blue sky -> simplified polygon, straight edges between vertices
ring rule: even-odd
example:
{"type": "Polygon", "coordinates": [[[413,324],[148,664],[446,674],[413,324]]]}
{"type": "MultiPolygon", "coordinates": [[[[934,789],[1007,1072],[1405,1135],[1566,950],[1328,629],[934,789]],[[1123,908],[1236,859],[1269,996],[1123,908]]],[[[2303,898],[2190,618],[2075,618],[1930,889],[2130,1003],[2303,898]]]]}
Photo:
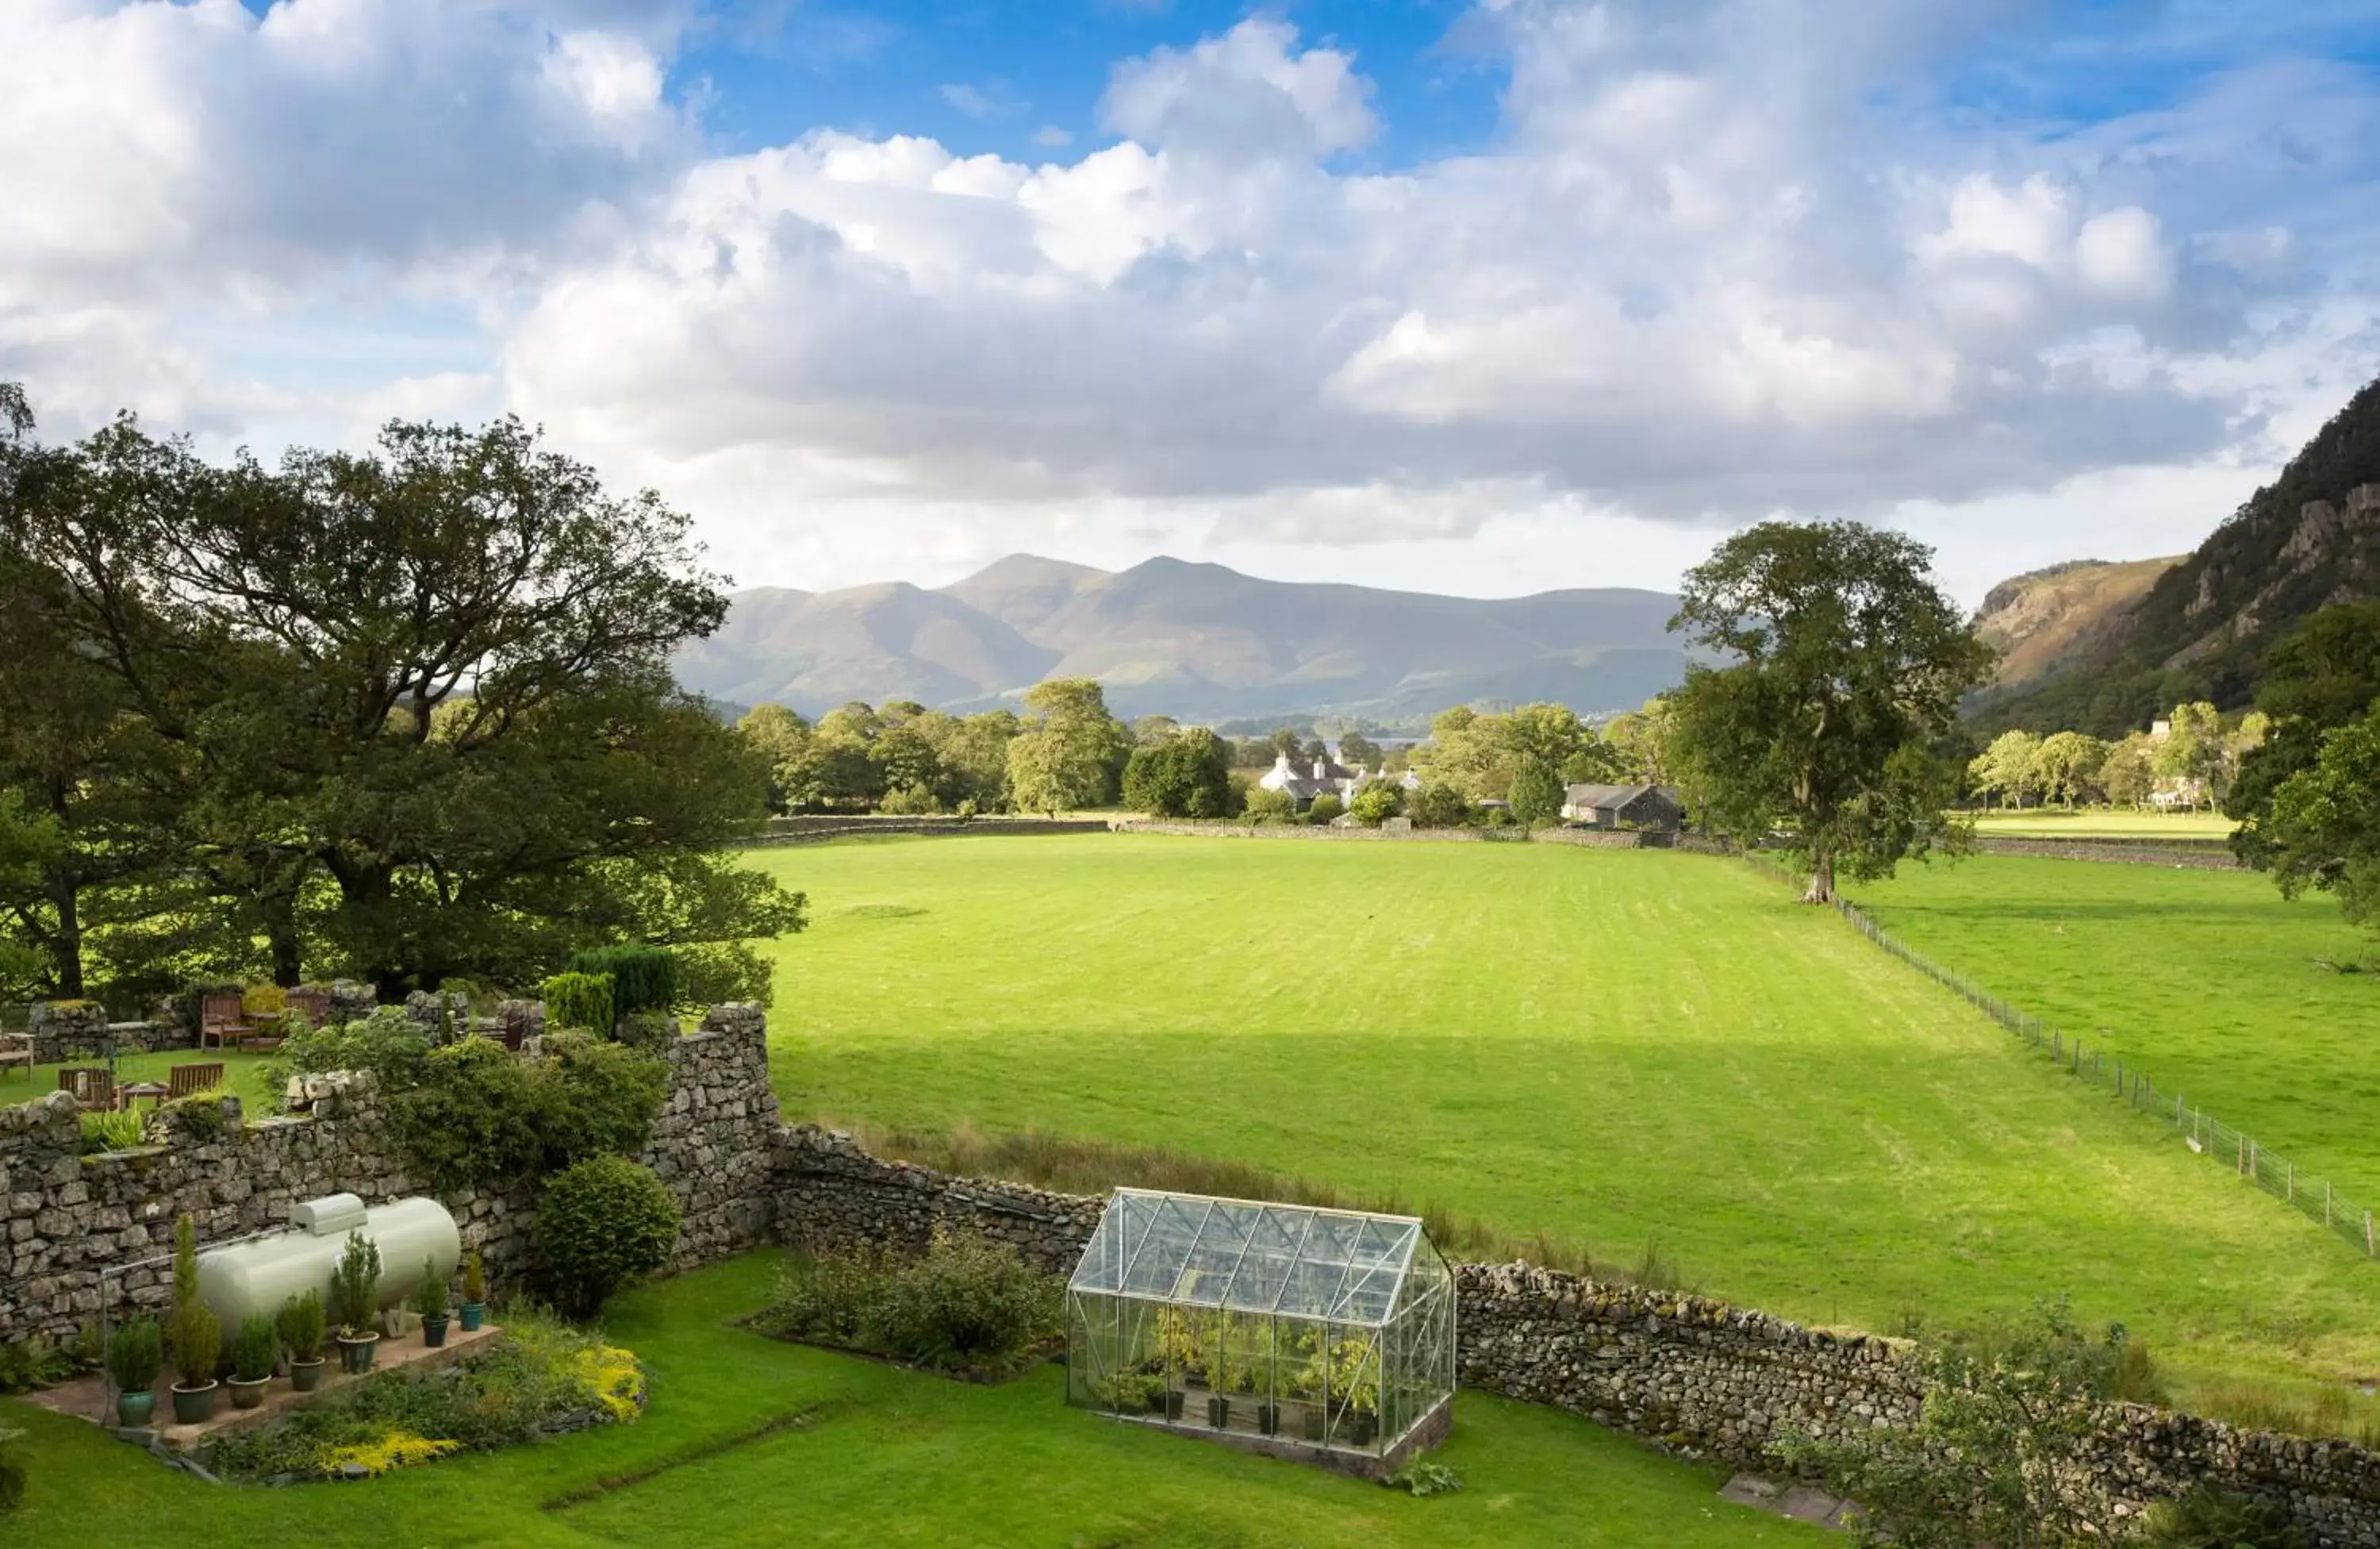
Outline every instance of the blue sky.
{"type": "Polygon", "coordinates": [[[0,65],[0,376],[23,379],[53,433],[73,434],[128,407],[214,451],[368,441],[386,417],[525,415],[613,480],[651,485],[685,509],[739,580],[820,588],[895,578],[937,585],[1018,548],[1115,567],[1164,552],[1276,575],[1499,594],[1560,585],[1669,584],[1727,529],[1772,516],[1846,515],[1900,525],[1932,542],[1961,596],[2037,564],[2187,549],[2380,366],[2380,8],[2366,1],[2040,4],[2011,0],[1314,0],[1254,8],[1215,0],[944,4],[887,0],[14,0],[0,65]]]}

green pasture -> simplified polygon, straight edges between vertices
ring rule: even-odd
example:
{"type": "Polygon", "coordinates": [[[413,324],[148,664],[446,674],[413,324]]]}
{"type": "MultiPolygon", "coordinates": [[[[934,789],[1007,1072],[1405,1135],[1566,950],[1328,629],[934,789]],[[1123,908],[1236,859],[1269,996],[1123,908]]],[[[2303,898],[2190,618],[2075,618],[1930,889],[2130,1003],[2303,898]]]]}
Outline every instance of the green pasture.
{"type": "Polygon", "coordinates": [[[1993,856],[1932,868],[1905,868],[1895,881],[1850,888],[1861,906],[1897,937],[2066,1032],[2147,1073],[2162,1091],[2180,1094],[2370,1205],[2380,1199],[2380,951],[2322,894],[2287,901],[2265,875],[2242,872],[1993,856]]]}
{"type": "Polygon", "coordinates": [[[923,1130],[1041,1131],[1232,1159],[1482,1219],[1521,1237],[1547,1231],[1626,1267],[1655,1239],[1700,1289],[1807,1320],[1885,1330],[1962,1321],[2070,1289],[2084,1317],[2123,1320],[2183,1370],[2355,1378],[2380,1369],[2380,1267],[2186,1149],[2168,1130],[2056,1073],[1984,1017],[1745,866],[1679,853],[1497,845],[1361,844],[1086,835],[889,840],[759,850],[750,860],[810,894],[815,928],[781,943],[771,1067],[787,1114],[923,1130]]]}
{"type": "Polygon", "coordinates": [[[1977,814],[1978,832],[1985,835],[2019,836],[2227,839],[2238,824],[2221,812],[2185,812],[2167,813],[2112,808],[2082,809],[2070,811],[2046,807],[2009,811],[1991,811],[1977,814]]]}
{"type": "Polygon", "coordinates": [[[631,1293],[613,1306],[610,1335],[642,1356],[653,1376],[644,1419],[509,1452],[456,1458],[368,1482],[277,1489],[212,1487],[168,1469],[81,1421],[0,1401],[0,1424],[26,1427],[30,1489],[5,1540],[27,1547],[87,1545],[110,1524],[138,1524],[195,1543],[584,1546],[788,1544],[1051,1546],[1408,1545],[1447,1549],[1517,1543],[1722,1549],[1823,1544],[1840,1538],[1718,1501],[1719,1477],[1556,1411],[1467,1394],[1459,1397],[1455,1435],[1438,1456],[1464,1475],[1463,1492],[1421,1501],[1379,1486],[1117,1423],[1062,1407],[1062,1372],[1048,1366],[1010,1385],[984,1388],[765,1339],[728,1325],[765,1300],[776,1255],[760,1253],[631,1293]]]}

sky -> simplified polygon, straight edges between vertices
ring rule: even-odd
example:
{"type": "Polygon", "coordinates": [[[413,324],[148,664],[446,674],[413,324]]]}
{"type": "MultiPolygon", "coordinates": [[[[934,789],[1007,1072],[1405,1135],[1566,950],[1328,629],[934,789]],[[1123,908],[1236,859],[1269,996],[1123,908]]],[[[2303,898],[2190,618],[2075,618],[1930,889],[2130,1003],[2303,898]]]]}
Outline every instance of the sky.
{"type": "Polygon", "coordinates": [[[2226,517],[2380,366],[2380,6],[2370,0],[0,0],[0,378],[24,382],[50,437],[79,435],[125,409],[210,453],[369,444],[388,418],[522,416],[618,484],[659,489],[739,585],[943,584],[1020,549],[1117,568],[1161,553],[1272,576],[1494,596],[1596,584],[1669,587],[1729,531],[1767,518],[1847,517],[1900,526],[1937,547],[1941,580],[1968,604],[2004,576],[2062,560],[2185,552],[2226,517]]]}

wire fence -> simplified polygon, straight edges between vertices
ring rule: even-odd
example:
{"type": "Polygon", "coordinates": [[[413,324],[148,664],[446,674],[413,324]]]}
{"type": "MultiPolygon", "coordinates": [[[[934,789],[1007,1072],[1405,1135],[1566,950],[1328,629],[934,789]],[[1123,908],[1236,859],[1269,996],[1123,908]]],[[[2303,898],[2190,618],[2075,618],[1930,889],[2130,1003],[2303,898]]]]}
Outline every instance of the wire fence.
{"type": "MultiPolygon", "coordinates": [[[[2355,1203],[2330,1180],[2311,1175],[2245,1133],[2189,1103],[2184,1093],[2160,1089],[2147,1073],[2103,1049],[2086,1049],[2082,1039],[2054,1028],[1899,941],[1850,901],[1838,897],[1833,902],[1837,912],[1876,946],[1957,994],[2077,1079],[2094,1084],[2139,1112],[2157,1117],[2181,1134],[2191,1150],[2231,1167],[2240,1177],[2289,1204],[2371,1257],[2380,1257],[2380,1235],[2373,1209],[2355,1203]]],[[[1759,852],[1745,852],[1744,859],[1762,873],[1800,890],[1807,881],[1759,852]]]]}

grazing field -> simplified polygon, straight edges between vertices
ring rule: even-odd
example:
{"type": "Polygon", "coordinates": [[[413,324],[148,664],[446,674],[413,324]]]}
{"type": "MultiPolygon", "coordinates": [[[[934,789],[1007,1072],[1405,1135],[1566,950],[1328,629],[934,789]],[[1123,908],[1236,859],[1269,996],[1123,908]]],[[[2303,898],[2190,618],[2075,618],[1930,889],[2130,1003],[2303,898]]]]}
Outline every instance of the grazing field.
{"type": "Polygon", "coordinates": [[[2046,807],[2022,811],[1985,812],[1977,815],[1978,832],[1985,835],[2020,836],[2228,839],[2237,826],[2235,821],[2218,812],[2162,813],[2119,809],[2088,809],[2070,812],[2046,807]]]}
{"type": "Polygon", "coordinates": [[[225,1490],[172,1471],[79,1421],[0,1401],[0,1424],[27,1427],[31,1488],[5,1541],[36,1549],[90,1544],[96,1520],[167,1525],[189,1543],[593,1546],[775,1544],[1076,1546],[1293,1544],[1451,1546],[1555,1543],[1613,1549],[1657,1543],[1689,1549],[1790,1549],[1840,1538],[1718,1501],[1718,1477],[1555,1411],[1471,1395],[1459,1398],[1456,1433],[1439,1457],[1465,1476],[1463,1493],[1424,1500],[1320,1471],[1116,1424],[1062,1406],[1062,1372],[1050,1366],[1005,1387],[984,1388],[778,1342],[726,1326],[767,1299],[775,1255],[758,1254],[630,1293],[613,1307],[606,1326],[652,1369],[652,1399],[643,1421],[506,1453],[454,1458],[366,1483],[225,1490]]]}
{"type": "Polygon", "coordinates": [[[2325,895],[2286,900],[2258,873],[1993,856],[1946,866],[1905,868],[1895,881],[1851,887],[1861,907],[1903,941],[2063,1031],[2145,1071],[2157,1082],[2369,1202],[2380,1199],[2380,970],[2338,972],[2380,956],[2325,895]]]}
{"type": "Polygon", "coordinates": [[[1625,1268],[1655,1238],[1701,1289],[1809,1320],[1898,1331],[1914,1315],[1940,1324],[2071,1289],[2082,1316],[2123,1320],[2186,1369],[2356,1376],[2380,1370],[2380,1271],[2303,1219],[2190,1154],[2168,1130],[2054,1073],[1978,1013],[1742,865],[1684,854],[1497,845],[1371,845],[1088,835],[884,841],[756,852],[751,860],[811,894],[815,928],[781,945],[772,1070],[787,1112],[920,1129],[1038,1130],[1225,1157],[1575,1240],[1625,1268]]]}

